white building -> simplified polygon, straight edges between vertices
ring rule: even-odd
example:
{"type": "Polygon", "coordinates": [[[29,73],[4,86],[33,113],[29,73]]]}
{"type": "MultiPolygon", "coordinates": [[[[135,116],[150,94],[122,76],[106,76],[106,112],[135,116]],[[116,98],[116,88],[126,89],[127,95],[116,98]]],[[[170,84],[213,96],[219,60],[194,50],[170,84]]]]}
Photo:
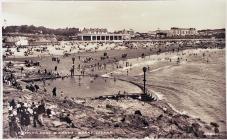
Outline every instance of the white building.
{"type": "Polygon", "coordinates": [[[173,37],[174,36],[183,36],[192,35],[196,35],[197,33],[196,29],[194,28],[182,28],[172,27],[170,31],[173,37]]]}
{"type": "Polygon", "coordinates": [[[88,29],[84,28],[81,32],[81,34],[78,34],[78,35],[80,39],[80,40],[85,41],[103,42],[107,42],[111,41],[116,42],[123,42],[121,41],[126,40],[130,39],[129,35],[128,34],[120,33],[111,33],[107,31],[107,29],[92,28],[88,29]]]}

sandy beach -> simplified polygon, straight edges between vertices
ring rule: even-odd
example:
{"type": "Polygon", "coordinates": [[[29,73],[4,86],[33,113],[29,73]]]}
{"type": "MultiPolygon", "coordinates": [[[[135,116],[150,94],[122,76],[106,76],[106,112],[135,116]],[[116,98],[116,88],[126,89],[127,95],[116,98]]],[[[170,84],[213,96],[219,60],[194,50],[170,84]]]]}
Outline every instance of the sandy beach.
{"type": "MultiPolygon", "coordinates": [[[[147,61],[143,61],[136,63],[132,66],[133,68],[129,70],[129,76],[126,76],[126,70],[124,69],[118,70],[112,73],[120,77],[125,76],[126,78],[130,77],[132,81],[137,79],[137,80],[142,82],[143,76],[140,67],[143,66],[150,66],[150,70],[147,75],[148,83],[148,89],[158,94],[160,98],[168,102],[173,107],[180,112],[184,113],[189,114],[194,117],[200,118],[208,123],[214,121],[219,123],[221,130],[226,131],[226,113],[222,111],[225,110],[225,93],[225,50],[213,49],[199,49],[197,50],[185,50],[176,54],[171,54],[156,56],[159,58],[149,57],[147,61]],[[182,58],[180,64],[176,64],[176,56],[182,58]],[[165,60],[165,57],[171,58],[174,62],[169,62],[165,60]],[[203,57],[203,53],[207,54],[203,57]],[[158,58],[160,61],[157,61],[158,58]]],[[[136,61],[135,59],[130,61],[136,61]]]]}
{"type": "Polygon", "coordinates": [[[225,64],[225,49],[202,49],[198,48],[194,49],[190,49],[184,48],[178,51],[172,52],[173,46],[169,48],[163,47],[163,52],[156,54],[157,50],[152,47],[146,48],[99,51],[95,53],[90,52],[78,53],[65,57],[61,55],[36,57],[10,57],[5,59],[5,65],[11,61],[14,65],[8,70],[14,73],[22,87],[22,91],[16,89],[4,83],[4,137],[10,137],[8,124],[7,102],[14,98],[17,101],[25,101],[29,104],[34,101],[38,101],[44,99],[48,107],[56,113],[49,119],[45,115],[45,131],[51,133],[38,135],[37,132],[42,128],[34,128],[20,137],[28,138],[36,136],[39,137],[52,137],[55,132],[60,133],[61,128],[68,131],[72,129],[64,129],[68,125],[58,121],[58,117],[62,110],[70,113],[76,126],[72,131],[71,135],[58,135],[64,137],[77,137],[81,138],[86,137],[102,137],[106,138],[110,137],[143,138],[147,137],[152,138],[184,138],[223,137],[226,123],[225,118],[225,95],[225,64]],[[60,76],[67,76],[65,79],[59,78],[55,80],[45,80],[45,86],[42,81],[36,82],[40,87],[36,94],[25,88],[29,83],[23,81],[34,79],[42,79],[42,74],[37,73],[38,69],[42,73],[45,69],[49,72],[57,74],[54,70],[55,65],[58,69],[57,71],[60,76]],[[147,76],[147,89],[156,97],[157,101],[145,102],[131,98],[130,94],[135,93],[139,95],[142,93],[143,77],[142,67],[148,67],[147,76]],[[82,68],[75,71],[75,75],[80,75],[82,69],[85,69],[85,74],[88,78],[82,76],[69,77],[73,57],[76,58],[74,62],[76,66],[80,65],[82,68]],[[28,59],[40,62],[40,66],[25,67],[23,62],[28,59]],[[122,97],[110,99],[106,98],[105,95],[115,96],[119,94],[126,94],[122,97]],[[57,97],[51,97],[53,87],[57,87],[57,97]],[[106,51],[109,57],[108,59],[100,61],[100,58],[106,51]],[[215,133],[213,124],[217,124],[220,134],[215,133]],[[53,57],[60,58],[60,63],[53,61],[53,57]],[[99,75],[99,79],[89,78],[89,76],[99,75]],[[92,61],[84,62],[88,57],[92,57],[92,61]],[[126,59],[121,56],[125,53],[129,54],[126,59]],[[20,72],[20,66],[24,67],[24,72],[20,72]],[[101,134],[96,130],[105,131],[105,134],[101,134]],[[141,58],[141,53],[145,53],[145,57],[141,58]],[[135,83],[135,85],[128,83],[126,81],[135,83]],[[93,87],[97,87],[93,90],[88,90],[93,87]],[[127,61],[130,66],[125,66],[127,61]],[[92,92],[97,93],[93,97],[92,92]],[[100,62],[100,67],[96,64],[100,62]],[[74,86],[70,91],[70,86],[74,86]],[[102,98],[93,98],[103,96],[102,98]],[[44,88],[47,89],[44,93],[44,88]]]}

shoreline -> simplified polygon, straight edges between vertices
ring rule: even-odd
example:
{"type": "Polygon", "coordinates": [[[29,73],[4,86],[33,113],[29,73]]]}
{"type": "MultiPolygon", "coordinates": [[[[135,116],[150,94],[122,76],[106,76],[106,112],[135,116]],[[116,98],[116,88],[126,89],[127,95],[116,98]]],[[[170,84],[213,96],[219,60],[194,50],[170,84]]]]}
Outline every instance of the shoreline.
{"type": "MultiPolygon", "coordinates": [[[[183,114],[179,112],[176,110],[175,110],[174,106],[173,106],[167,102],[163,100],[159,99],[158,98],[158,95],[155,96],[157,96],[156,99],[158,99],[157,101],[151,102],[151,104],[155,106],[155,104],[161,104],[160,107],[160,109],[161,107],[163,111],[164,109],[164,113],[166,109],[164,108],[169,108],[170,112],[171,112],[170,115],[170,117],[172,113],[174,114],[187,115],[185,114],[183,114]]],[[[140,87],[140,90],[142,86],[141,83],[132,82],[132,80],[128,79],[129,80],[117,78],[118,80],[122,80],[123,81],[128,82],[137,86],[140,87]]],[[[83,100],[88,100],[91,98],[80,98],[83,100]]],[[[189,116],[190,116],[189,118],[193,119],[197,119],[187,114],[189,116]]],[[[138,104],[144,104],[143,101],[138,104]]],[[[92,76],[90,75],[85,75],[88,76],[92,76]]],[[[101,77],[104,77],[102,76],[98,75],[101,77]]],[[[117,95],[113,95],[111,96],[115,96],[117,95]]],[[[98,102],[99,100],[98,98],[98,100],[96,99],[98,102]]],[[[61,78],[61,76],[58,77],[61,78]]],[[[3,97],[5,95],[4,93],[3,97]]],[[[107,77],[110,78],[112,77],[107,77]]],[[[125,101],[127,101],[126,99],[125,101]]],[[[104,100],[103,102],[105,102],[104,100]]],[[[154,95],[154,92],[153,93],[154,95]]]]}

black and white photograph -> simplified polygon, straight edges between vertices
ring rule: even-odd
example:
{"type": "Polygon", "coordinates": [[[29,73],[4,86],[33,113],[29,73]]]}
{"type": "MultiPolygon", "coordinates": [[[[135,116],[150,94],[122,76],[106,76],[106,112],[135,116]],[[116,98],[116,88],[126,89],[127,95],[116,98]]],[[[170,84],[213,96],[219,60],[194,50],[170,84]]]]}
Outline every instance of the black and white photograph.
{"type": "Polygon", "coordinates": [[[111,139],[211,139],[226,139],[226,55],[226,0],[146,0],[142,1],[132,0],[101,1],[91,0],[82,1],[78,0],[2,0],[1,5],[2,34],[1,61],[1,88],[2,139],[33,139],[37,138],[54,139],[79,139],[83,138],[90,139],[100,138],[111,139]]]}

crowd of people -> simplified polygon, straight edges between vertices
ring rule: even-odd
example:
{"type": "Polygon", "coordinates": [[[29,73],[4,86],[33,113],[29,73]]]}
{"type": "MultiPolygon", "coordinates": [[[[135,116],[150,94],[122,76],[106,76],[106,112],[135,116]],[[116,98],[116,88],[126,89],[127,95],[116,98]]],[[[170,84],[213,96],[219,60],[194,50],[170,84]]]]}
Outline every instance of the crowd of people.
{"type": "Polygon", "coordinates": [[[11,99],[8,104],[8,108],[9,126],[10,136],[15,138],[16,137],[18,138],[24,135],[26,131],[28,131],[32,129],[31,127],[44,127],[45,125],[45,119],[50,118],[54,118],[59,119],[60,122],[65,122],[66,126],[70,128],[74,128],[75,126],[72,119],[70,118],[70,114],[63,110],[60,111],[60,113],[55,112],[52,106],[48,106],[45,102],[46,101],[42,100],[38,102],[28,102],[16,101],[15,99],[11,99]]]}
{"type": "Polygon", "coordinates": [[[21,56],[46,55],[52,55],[56,53],[58,53],[62,55],[67,55],[67,56],[73,53],[82,52],[93,52],[105,50],[123,49],[127,48],[121,43],[111,43],[105,42],[107,43],[102,42],[92,43],[93,42],[88,43],[84,42],[64,41],[59,41],[59,43],[57,44],[51,44],[53,45],[48,44],[39,46],[34,46],[32,47],[28,45],[21,48],[21,46],[12,46],[4,49],[3,57],[5,58],[11,56],[21,56]]]}
{"type": "MultiPolygon", "coordinates": [[[[13,137],[18,137],[25,134],[23,133],[31,128],[29,128],[30,125],[34,125],[32,126],[36,128],[38,123],[42,128],[43,124],[43,116],[45,112],[46,114],[46,110],[44,101],[42,100],[36,104],[35,102],[29,103],[22,102],[20,101],[16,101],[13,99],[10,101],[9,102],[8,110],[9,116],[9,121],[10,135],[13,137]]],[[[49,113],[48,115],[50,115],[49,113]]]]}
{"type": "Polygon", "coordinates": [[[9,72],[8,74],[7,69],[5,66],[3,69],[4,74],[3,77],[3,83],[7,84],[8,86],[12,86],[19,90],[22,90],[22,86],[21,85],[17,80],[13,73],[11,72],[9,72]]]}

